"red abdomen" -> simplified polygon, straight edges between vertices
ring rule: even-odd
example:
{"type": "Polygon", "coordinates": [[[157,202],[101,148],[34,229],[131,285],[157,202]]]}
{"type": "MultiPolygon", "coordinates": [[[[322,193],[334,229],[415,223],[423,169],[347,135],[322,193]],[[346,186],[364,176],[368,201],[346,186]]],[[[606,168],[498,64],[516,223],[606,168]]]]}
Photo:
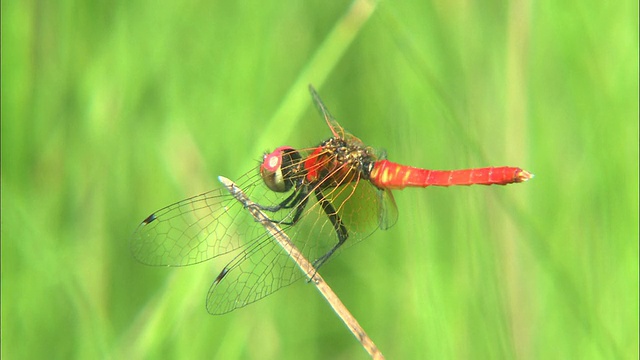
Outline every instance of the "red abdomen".
{"type": "Polygon", "coordinates": [[[418,168],[397,164],[386,160],[382,160],[375,163],[370,175],[370,181],[379,188],[387,189],[401,189],[408,187],[444,186],[461,185],[471,185],[475,184],[484,185],[503,185],[522,182],[530,179],[533,175],[526,171],[516,167],[493,167],[459,170],[430,170],[418,168]]]}

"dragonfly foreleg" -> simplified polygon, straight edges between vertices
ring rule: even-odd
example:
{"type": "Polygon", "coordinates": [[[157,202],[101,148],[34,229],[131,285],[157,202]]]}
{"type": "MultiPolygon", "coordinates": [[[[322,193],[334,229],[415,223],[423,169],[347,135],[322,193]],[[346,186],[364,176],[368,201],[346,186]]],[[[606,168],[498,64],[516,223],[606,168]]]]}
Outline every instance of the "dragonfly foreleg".
{"type": "Polygon", "coordinates": [[[290,221],[278,220],[280,221],[272,220],[272,221],[278,224],[285,225],[295,225],[299,220],[305,208],[308,201],[308,196],[304,196],[304,197],[297,206],[295,210],[295,213],[292,220],[290,221]]]}
{"type": "MultiPolygon", "coordinates": [[[[280,225],[295,225],[299,220],[302,215],[308,201],[308,191],[304,188],[300,188],[295,191],[288,197],[279,204],[274,206],[266,206],[258,205],[261,210],[269,211],[274,213],[283,209],[290,209],[295,207],[295,213],[290,221],[280,220],[275,220],[271,219],[271,221],[280,225]]],[[[284,218],[291,218],[289,215],[284,218]]]]}
{"type": "Polygon", "coordinates": [[[296,189],[293,193],[277,205],[270,206],[262,205],[258,205],[261,210],[272,212],[276,212],[282,209],[287,209],[292,208],[298,204],[302,201],[302,197],[306,196],[307,192],[300,189],[296,189]]]}

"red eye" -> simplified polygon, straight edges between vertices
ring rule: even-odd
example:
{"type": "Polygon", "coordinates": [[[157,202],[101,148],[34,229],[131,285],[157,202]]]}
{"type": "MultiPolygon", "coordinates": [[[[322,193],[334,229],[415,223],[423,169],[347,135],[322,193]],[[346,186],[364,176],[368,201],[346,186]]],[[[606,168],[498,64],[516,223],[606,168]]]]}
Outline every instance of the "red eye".
{"type": "Polygon", "coordinates": [[[282,173],[283,152],[288,151],[295,151],[292,147],[284,146],[276,149],[272,152],[264,155],[262,163],[260,167],[260,173],[263,180],[269,189],[276,192],[283,192],[289,189],[282,173]]]}

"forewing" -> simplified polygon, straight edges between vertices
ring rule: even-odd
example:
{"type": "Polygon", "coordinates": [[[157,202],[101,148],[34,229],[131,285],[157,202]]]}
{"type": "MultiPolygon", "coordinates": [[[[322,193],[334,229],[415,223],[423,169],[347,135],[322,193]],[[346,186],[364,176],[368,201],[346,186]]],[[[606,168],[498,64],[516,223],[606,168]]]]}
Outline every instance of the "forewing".
{"type": "MultiPolygon", "coordinates": [[[[243,246],[247,246],[264,234],[263,230],[243,207],[222,187],[178,202],[156,211],[140,224],[131,238],[130,247],[133,256],[142,263],[150,265],[177,266],[184,266],[199,263],[220,255],[226,254],[243,246]]],[[[248,194],[268,205],[278,203],[282,195],[265,190],[258,175],[247,174],[238,181],[248,194]]]]}
{"type": "MultiPolygon", "coordinates": [[[[284,249],[263,229],[264,235],[258,240],[253,242],[234,258],[222,271],[212,285],[207,296],[207,310],[213,314],[223,314],[256,301],[297,280],[304,275],[284,249]]],[[[348,237],[344,244],[332,258],[343,249],[365,238],[379,227],[379,222],[381,205],[377,201],[381,196],[380,191],[367,182],[361,180],[337,187],[323,190],[323,196],[333,204],[335,212],[343,222],[348,232],[348,237]]],[[[313,262],[321,257],[338,243],[337,232],[329,217],[320,205],[311,189],[306,207],[298,222],[294,225],[279,224],[283,231],[292,241],[309,262],[313,262]]],[[[295,213],[294,208],[280,211],[271,215],[274,221],[291,219],[295,213]]]]}

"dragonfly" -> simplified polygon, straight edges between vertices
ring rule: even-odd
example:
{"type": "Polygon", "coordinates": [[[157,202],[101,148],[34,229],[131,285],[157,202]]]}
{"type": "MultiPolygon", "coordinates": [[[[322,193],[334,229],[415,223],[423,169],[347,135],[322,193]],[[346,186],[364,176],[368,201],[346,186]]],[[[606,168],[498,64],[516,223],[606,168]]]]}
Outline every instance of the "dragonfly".
{"type": "MultiPolygon", "coordinates": [[[[331,137],[314,147],[304,149],[282,146],[264,155],[258,167],[242,175],[236,183],[263,212],[286,233],[293,243],[317,270],[349,245],[355,244],[379,229],[388,229],[397,222],[398,212],[391,190],[415,187],[465,185],[503,185],[525,182],[534,176],[530,172],[517,167],[492,167],[458,170],[430,170],[403,165],[387,160],[384,152],[373,149],[345,130],[330,113],[311,84],[309,90],[314,103],[331,132],[331,137]]],[[[228,262],[213,281],[206,298],[206,310],[212,314],[224,314],[259,300],[304,276],[289,255],[230,193],[226,188],[220,188],[175,203],[156,211],[141,222],[131,238],[130,249],[134,258],[144,264],[158,266],[186,266],[200,263],[218,257],[229,256],[228,262]]]]}

